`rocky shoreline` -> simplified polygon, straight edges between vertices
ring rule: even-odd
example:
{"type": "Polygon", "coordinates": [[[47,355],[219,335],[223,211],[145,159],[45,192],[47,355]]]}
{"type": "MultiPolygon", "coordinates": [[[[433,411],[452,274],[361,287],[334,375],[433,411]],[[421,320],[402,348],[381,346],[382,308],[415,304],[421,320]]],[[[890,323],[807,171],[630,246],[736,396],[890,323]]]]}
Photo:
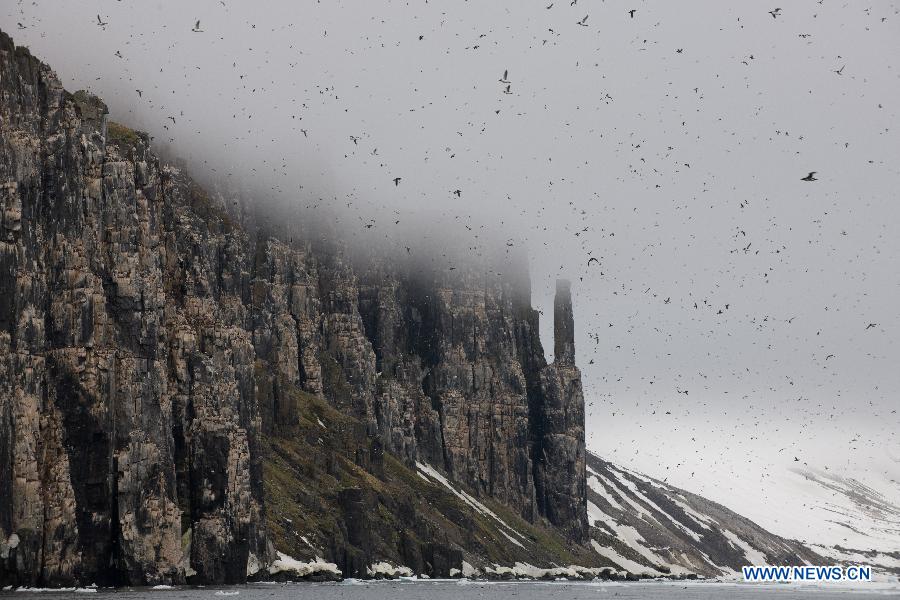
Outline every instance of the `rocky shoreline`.
{"type": "MultiPolygon", "coordinates": [[[[536,569],[544,573],[532,574],[516,571],[515,567],[506,567],[498,566],[494,573],[489,572],[468,576],[459,575],[447,578],[434,579],[424,575],[408,575],[401,572],[402,568],[392,573],[377,573],[367,577],[345,578],[327,569],[304,574],[283,572],[260,578],[248,578],[246,584],[273,583],[333,583],[357,581],[370,582],[387,581],[422,582],[447,581],[495,582],[499,581],[518,582],[560,581],[579,582],[601,581],[620,582],[675,581],[703,581],[707,579],[701,575],[687,574],[667,576],[651,575],[639,575],[625,571],[620,571],[610,568],[601,569],[576,567],[536,569]]],[[[103,588],[96,586],[74,587],[51,587],[41,588],[5,586],[0,591],[17,592],[61,592],[96,591],[102,589],[141,589],[141,586],[127,586],[123,588],[103,588]]],[[[185,584],[176,586],[165,584],[154,586],[145,586],[145,589],[162,589],[206,587],[202,585],[185,584]]]]}

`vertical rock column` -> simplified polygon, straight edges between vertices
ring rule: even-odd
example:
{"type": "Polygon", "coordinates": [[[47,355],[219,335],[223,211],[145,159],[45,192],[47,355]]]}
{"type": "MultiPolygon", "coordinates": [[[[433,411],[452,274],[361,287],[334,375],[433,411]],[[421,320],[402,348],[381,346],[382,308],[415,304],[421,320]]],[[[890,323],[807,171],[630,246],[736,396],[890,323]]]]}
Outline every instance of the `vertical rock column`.
{"type": "Polygon", "coordinates": [[[584,418],[584,401],[580,373],[575,364],[574,337],[574,323],[569,282],[558,280],[554,308],[554,340],[555,356],[554,363],[546,367],[541,374],[542,402],[542,429],[541,450],[536,467],[537,487],[540,491],[539,508],[546,518],[575,541],[584,541],[587,531],[584,418]]]}
{"type": "Polygon", "coordinates": [[[575,366],[574,327],[574,319],[571,298],[571,291],[569,282],[565,280],[557,280],[554,304],[554,364],[575,366]]]}

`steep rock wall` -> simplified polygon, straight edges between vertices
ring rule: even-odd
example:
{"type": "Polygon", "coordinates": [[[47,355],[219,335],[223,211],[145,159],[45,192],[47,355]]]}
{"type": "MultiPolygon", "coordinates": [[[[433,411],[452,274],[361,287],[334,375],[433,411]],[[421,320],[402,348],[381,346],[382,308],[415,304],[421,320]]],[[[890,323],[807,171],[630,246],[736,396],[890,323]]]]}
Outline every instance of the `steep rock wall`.
{"type": "Polygon", "coordinates": [[[530,285],[521,268],[503,277],[475,264],[451,273],[400,264],[385,257],[356,260],[337,243],[295,242],[240,223],[179,168],[163,164],[150,150],[148,137],[107,121],[105,105],[94,96],[66,92],[50,69],[0,34],[0,583],[41,584],[86,583],[240,582],[275,553],[266,532],[262,439],[292,415],[283,385],[325,398],[332,406],[363,423],[373,452],[390,451],[410,465],[423,460],[479,494],[502,502],[528,521],[549,523],[577,542],[586,540],[583,400],[572,348],[571,302],[565,285],[557,295],[557,360],[548,366],[538,336],[538,315],[530,306],[530,285]]]}

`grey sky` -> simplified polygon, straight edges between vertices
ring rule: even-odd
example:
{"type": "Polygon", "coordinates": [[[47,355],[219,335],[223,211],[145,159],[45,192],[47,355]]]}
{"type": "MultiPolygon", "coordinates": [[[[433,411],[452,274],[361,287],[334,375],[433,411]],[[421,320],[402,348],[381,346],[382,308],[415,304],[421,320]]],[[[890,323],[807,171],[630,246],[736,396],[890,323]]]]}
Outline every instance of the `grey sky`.
{"type": "MultiPolygon", "coordinates": [[[[69,89],[90,88],[109,102],[113,118],[149,131],[176,152],[281,202],[325,202],[352,207],[342,214],[352,234],[358,219],[376,219],[378,233],[401,245],[404,232],[393,221],[437,223],[467,244],[481,224],[530,253],[536,304],[550,314],[554,277],[573,279],[579,359],[588,398],[588,446],[606,457],[720,501],[769,525],[746,494],[759,490],[774,503],[793,502],[777,483],[796,458],[865,480],[900,502],[900,235],[900,138],[898,134],[900,15],[896,2],[791,1],[773,18],[775,3],[578,1],[514,2],[167,2],[46,2],[4,4],[0,26],[55,67],[69,89]],[[508,68],[511,94],[500,80],[508,68]],[[818,182],[799,180],[817,170],[818,182]],[[202,33],[190,31],[200,18],[202,33]]],[[[553,319],[544,318],[542,332],[546,340],[553,319]]]]}

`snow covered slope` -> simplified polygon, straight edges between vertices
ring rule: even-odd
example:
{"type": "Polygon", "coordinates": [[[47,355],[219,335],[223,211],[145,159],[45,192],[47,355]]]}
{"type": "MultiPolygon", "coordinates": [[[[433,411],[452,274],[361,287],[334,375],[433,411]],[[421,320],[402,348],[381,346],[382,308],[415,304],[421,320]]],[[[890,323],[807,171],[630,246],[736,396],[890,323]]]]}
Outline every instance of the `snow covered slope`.
{"type": "Polygon", "coordinates": [[[803,502],[804,510],[793,520],[787,520],[778,528],[788,535],[812,543],[855,548],[900,551],[900,507],[882,492],[856,478],[839,475],[825,470],[804,467],[791,470],[783,485],[789,489],[793,497],[803,502]]]}
{"type": "MultiPolygon", "coordinates": [[[[798,511],[792,520],[786,519],[779,531],[797,537],[817,552],[840,562],[853,562],[870,564],[900,574],[900,507],[882,492],[856,479],[824,470],[803,467],[792,470],[785,485],[789,485],[795,502],[801,502],[804,510],[798,511]]],[[[884,488],[891,483],[885,482],[884,488]]]]}
{"type": "Polygon", "coordinates": [[[785,539],[768,532],[749,520],[714,502],[656,480],[611,464],[588,452],[587,466],[588,506],[592,543],[598,553],[631,572],[658,574],[669,573],[676,574],[695,573],[709,577],[735,575],[745,565],[782,564],[824,564],[832,562],[798,542],[785,539]]]}

